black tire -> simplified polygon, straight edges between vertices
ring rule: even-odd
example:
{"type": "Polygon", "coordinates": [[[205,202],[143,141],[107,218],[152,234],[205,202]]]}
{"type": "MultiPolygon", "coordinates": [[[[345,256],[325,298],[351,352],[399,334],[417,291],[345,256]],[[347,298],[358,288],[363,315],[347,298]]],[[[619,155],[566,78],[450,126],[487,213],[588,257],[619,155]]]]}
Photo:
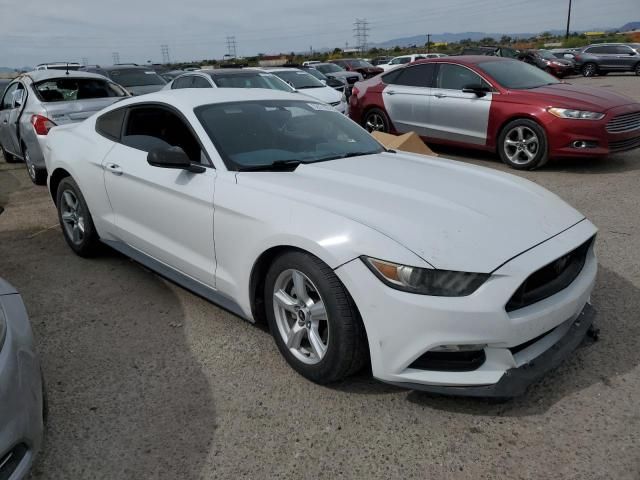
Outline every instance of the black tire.
{"type": "Polygon", "coordinates": [[[585,64],[581,67],[581,72],[584,77],[591,77],[595,76],[598,72],[597,64],[590,62],[585,64]]]}
{"type": "Polygon", "coordinates": [[[503,162],[512,168],[520,170],[532,170],[543,166],[548,160],[548,145],[547,136],[543,128],[534,121],[526,119],[517,119],[510,122],[503,127],[498,138],[498,152],[500,157],[503,162]],[[507,143],[508,140],[519,142],[527,142],[519,145],[515,145],[507,143]],[[521,140],[517,128],[522,128],[524,134],[521,140]],[[533,139],[533,135],[537,137],[537,142],[527,143],[533,139]]]}
{"type": "Polygon", "coordinates": [[[23,152],[23,156],[29,177],[34,184],[39,185],[46,185],[47,179],[47,173],[46,169],[38,168],[31,162],[29,154],[27,147],[24,144],[22,148],[23,152]]]}
{"type": "MultiPolygon", "coordinates": [[[[340,380],[361,370],[368,360],[368,348],[365,330],[358,311],[349,293],[330,267],[316,257],[302,251],[290,251],[276,258],[266,274],[264,296],[268,323],[278,348],[292,368],[306,378],[318,384],[326,384],[340,380]],[[274,309],[274,289],[278,278],[289,270],[298,270],[312,282],[325,306],[328,326],[328,342],[325,355],[318,363],[308,364],[297,358],[289,349],[278,326],[274,309]]],[[[297,316],[292,314],[294,324],[297,316]]]]}
{"type": "Polygon", "coordinates": [[[60,225],[65,239],[70,248],[78,255],[82,257],[89,257],[94,255],[98,252],[100,244],[98,235],[96,230],[89,210],[85,200],[76,182],[70,177],[66,177],[59,183],[56,195],[56,203],[60,225]],[[82,235],[75,238],[71,232],[74,229],[71,227],[72,221],[63,221],[63,214],[68,212],[67,208],[69,201],[67,198],[63,198],[68,191],[76,201],[77,207],[75,211],[76,215],[75,219],[77,225],[81,222],[83,230],[82,235]]]}
{"type": "Polygon", "coordinates": [[[640,76],[640,63],[639,63],[635,65],[634,71],[636,76],[640,76]]]}
{"type": "Polygon", "coordinates": [[[389,118],[386,113],[382,110],[377,108],[373,108],[365,112],[365,114],[362,122],[362,126],[370,132],[377,131],[385,133],[389,133],[391,124],[389,118]]]}
{"type": "Polygon", "coordinates": [[[7,164],[8,163],[19,163],[21,160],[17,157],[5,151],[3,147],[0,144],[0,152],[4,158],[7,164]]]}

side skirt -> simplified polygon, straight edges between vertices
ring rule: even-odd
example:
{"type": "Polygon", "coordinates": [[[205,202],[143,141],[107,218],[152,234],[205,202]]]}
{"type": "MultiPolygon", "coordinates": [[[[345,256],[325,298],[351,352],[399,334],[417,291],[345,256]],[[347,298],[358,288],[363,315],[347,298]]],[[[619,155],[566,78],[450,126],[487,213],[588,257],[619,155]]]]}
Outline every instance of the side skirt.
{"type": "Polygon", "coordinates": [[[117,251],[132,259],[176,284],[240,317],[246,320],[252,321],[243,312],[239,304],[229,297],[206,285],[145,254],[123,242],[101,239],[102,242],[117,251]]]}

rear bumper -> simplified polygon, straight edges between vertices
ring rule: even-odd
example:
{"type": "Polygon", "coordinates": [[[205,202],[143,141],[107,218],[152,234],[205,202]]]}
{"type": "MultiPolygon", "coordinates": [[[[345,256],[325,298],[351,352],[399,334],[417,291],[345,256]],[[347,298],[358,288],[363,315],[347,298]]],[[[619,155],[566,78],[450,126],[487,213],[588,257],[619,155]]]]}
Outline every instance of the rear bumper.
{"type": "Polygon", "coordinates": [[[484,398],[497,397],[501,398],[521,396],[529,386],[539,380],[552,370],[558,367],[582,342],[590,330],[594,328],[595,309],[587,303],[581,313],[575,320],[571,320],[566,333],[554,344],[547,350],[532,360],[518,367],[507,370],[503,376],[497,383],[490,385],[465,387],[461,386],[446,386],[391,382],[387,382],[401,387],[433,393],[447,395],[478,397],[484,398]]]}

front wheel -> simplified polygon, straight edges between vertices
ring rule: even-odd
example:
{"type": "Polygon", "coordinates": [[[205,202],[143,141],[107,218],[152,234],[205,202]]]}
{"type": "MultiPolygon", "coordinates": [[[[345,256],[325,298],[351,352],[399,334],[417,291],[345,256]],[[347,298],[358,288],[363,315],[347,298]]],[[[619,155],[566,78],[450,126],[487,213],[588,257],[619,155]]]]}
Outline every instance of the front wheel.
{"type": "Polygon", "coordinates": [[[366,337],[361,319],[352,299],[341,282],[329,266],[316,257],[304,252],[291,251],[277,258],[270,267],[266,277],[264,294],[269,326],[278,348],[289,364],[303,376],[317,383],[324,384],[340,380],[360,370],[366,362],[367,356],[366,337]]]}
{"type": "Polygon", "coordinates": [[[93,223],[92,218],[85,200],[76,182],[70,177],[66,177],[59,184],[56,197],[56,204],[58,212],[59,222],[62,229],[65,240],[72,250],[78,255],[84,257],[88,257],[93,255],[97,252],[99,245],[99,239],[93,223]]]}
{"type": "Polygon", "coordinates": [[[502,130],[499,136],[498,143],[499,154],[502,161],[506,164],[515,169],[522,170],[532,170],[545,164],[548,159],[547,137],[543,129],[535,121],[524,119],[517,119],[507,124],[502,130]]]}
{"type": "Polygon", "coordinates": [[[375,108],[370,110],[366,113],[364,118],[363,125],[369,132],[380,131],[378,132],[388,133],[390,130],[390,122],[388,117],[385,112],[377,108],[375,108]]]}
{"type": "Polygon", "coordinates": [[[592,77],[596,75],[597,73],[597,68],[596,64],[592,63],[586,63],[582,68],[582,75],[585,77],[592,77]]]}
{"type": "Polygon", "coordinates": [[[37,185],[46,185],[47,175],[46,169],[36,167],[31,158],[28,150],[26,146],[23,149],[23,155],[27,169],[28,174],[32,182],[37,185]]]}

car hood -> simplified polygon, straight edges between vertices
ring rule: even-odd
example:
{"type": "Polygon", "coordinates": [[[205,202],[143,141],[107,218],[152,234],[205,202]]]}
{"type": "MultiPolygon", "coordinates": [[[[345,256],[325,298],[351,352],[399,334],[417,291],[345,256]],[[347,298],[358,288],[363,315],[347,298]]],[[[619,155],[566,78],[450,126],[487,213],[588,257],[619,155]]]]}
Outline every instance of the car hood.
{"type": "MultiPolygon", "coordinates": [[[[436,268],[487,273],[491,272],[508,260],[580,222],[585,217],[549,191],[533,183],[515,176],[458,162],[410,154],[383,153],[300,166],[293,172],[243,172],[238,174],[238,182],[327,210],[367,226],[397,241],[436,268]]],[[[385,252],[361,252],[370,255],[385,258],[385,252]]]]}
{"type": "Polygon", "coordinates": [[[569,83],[561,83],[559,84],[549,85],[529,90],[524,90],[520,92],[527,92],[538,97],[543,97],[539,100],[550,106],[569,108],[575,108],[593,111],[603,112],[610,109],[631,104],[637,102],[631,98],[614,92],[606,88],[598,87],[590,87],[574,85],[569,83]]]}
{"type": "Polygon", "coordinates": [[[331,72],[325,75],[328,77],[341,78],[347,78],[355,76],[362,76],[358,73],[360,72],[350,71],[340,71],[336,72],[331,72]]]}
{"type": "Polygon", "coordinates": [[[325,103],[333,103],[338,102],[342,99],[342,94],[331,87],[325,86],[323,87],[303,89],[299,89],[298,92],[305,95],[321,101],[325,103]]]}

